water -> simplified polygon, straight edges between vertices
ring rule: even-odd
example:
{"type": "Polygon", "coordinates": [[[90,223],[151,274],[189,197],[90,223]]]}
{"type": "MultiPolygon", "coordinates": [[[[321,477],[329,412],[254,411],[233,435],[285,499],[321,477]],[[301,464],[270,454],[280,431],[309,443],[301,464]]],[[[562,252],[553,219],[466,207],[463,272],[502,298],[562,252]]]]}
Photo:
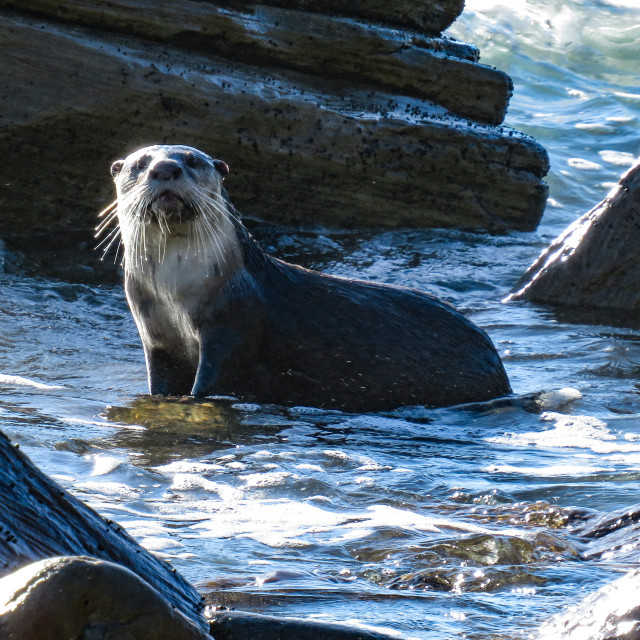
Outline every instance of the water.
{"type": "Polygon", "coordinates": [[[467,9],[450,34],[480,46],[483,61],[508,71],[516,85],[506,124],[535,136],[550,151],[550,204],[538,232],[494,237],[457,231],[419,231],[322,236],[255,229],[263,244],[280,256],[327,272],[422,287],[454,303],[488,331],[501,353],[517,394],[572,387],[583,395],[550,397],[539,413],[512,406],[482,411],[412,409],[375,416],[241,404],[230,400],[193,403],[148,401],[140,342],[117,280],[74,265],[54,278],[46,261],[33,270],[10,253],[6,256],[0,326],[0,410],[4,428],[44,470],[107,517],[120,521],[141,544],[171,561],[215,603],[268,613],[351,623],[406,638],[470,637],[476,639],[528,636],[546,619],[640,562],[639,543],[632,527],[616,533],[616,547],[610,551],[607,538],[591,541],[579,534],[587,519],[638,503],[640,482],[640,323],[632,317],[561,314],[529,305],[500,303],[545,244],[571,221],[601,199],[638,154],[640,8],[634,0],[566,2],[467,0],[467,9]]]}

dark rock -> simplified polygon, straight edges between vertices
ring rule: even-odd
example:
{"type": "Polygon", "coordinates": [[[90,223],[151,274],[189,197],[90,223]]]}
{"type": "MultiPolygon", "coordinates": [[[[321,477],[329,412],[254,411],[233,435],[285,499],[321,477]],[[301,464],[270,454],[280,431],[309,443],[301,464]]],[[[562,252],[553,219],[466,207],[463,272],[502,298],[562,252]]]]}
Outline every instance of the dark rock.
{"type": "MultiPolygon", "coordinates": [[[[331,73],[343,80],[352,80],[376,89],[390,90],[433,101],[458,114],[482,122],[498,124],[503,121],[512,91],[511,79],[499,70],[477,63],[478,53],[472,47],[442,38],[421,38],[416,34],[318,14],[247,4],[243,12],[224,9],[208,2],[191,2],[157,5],[151,10],[146,0],[98,0],[88,3],[62,4],[48,0],[30,0],[28,8],[43,15],[70,23],[148,39],[247,63],[293,69],[324,78],[331,73]]],[[[5,0],[4,4],[19,9],[24,8],[24,1],[5,0]]]]}
{"type": "Polygon", "coordinates": [[[60,228],[91,229],[97,212],[113,198],[108,166],[124,152],[153,143],[189,143],[227,161],[232,166],[227,188],[242,214],[288,225],[320,224],[343,227],[463,227],[495,230],[535,228],[543,211],[547,190],[542,180],[548,169],[547,153],[529,137],[478,121],[501,121],[511,86],[505,75],[476,63],[477,50],[465,44],[318,14],[239,3],[243,11],[227,10],[203,1],[153,7],[140,1],[56,3],[47,0],[3,1],[3,7],[13,6],[22,13],[0,15],[0,74],[3,99],[0,151],[12,160],[1,167],[0,232],[20,233],[60,228]],[[474,121],[454,116],[452,112],[470,114],[474,121]]]}
{"type": "Polygon", "coordinates": [[[318,622],[295,619],[282,619],[258,614],[224,610],[212,612],[210,620],[210,633],[218,640],[390,640],[390,636],[375,632],[362,630],[335,624],[327,624],[318,622]]]}
{"type": "MultiPolygon", "coordinates": [[[[153,587],[168,602],[168,606],[177,610],[202,632],[207,629],[202,612],[203,607],[201,597],[176,571],[138,545],[117,523],[103,519],[93,510],[67,492],[40,471],[4,434],[0,432],[0,493],[3,497],[0,513],[0,575],[4,576],[31,563],[55,556],[89,556],[119,564],[130,570],[153,587]]],[[[55,576],[57,570],[55,565],[42,565],[43,575],[55,576]]],[[[63,562],[60,568],[68,566],[63,562]]]]}
{"type": "Polygon", "coordinates": [[[598,539],[622,529],[631,526],[636,527],[640,522],[640,505],[635,505],[630,507],[626,507],[589,520],[579,532],[581,536],[590,539],[598,539]]]}
{"type": "Polygon", "coordinates": [[[584,523],[578,523],[573,529],[573,533],[578,535],[584,543],[581,556],[584,560],[593,561],[605,558],[608,563],[617,562],[621,564],[629,560],[633,561],[637,556],[640,527],[640,505],[634,505],[608,513],[598,515],[587,519],[584,523]]]}
{"type": "MultiPolygon", "coordinates": [[[[347,2],[343,0],[266,0],[263,4],[327,14],[340,15],[356,18],[360,18],[376,22],[415,28],[429,34],[438,34],[445,30],[460,14],[464,7],[464,0],[395,0],[391,2],[384,0],[351,0],[347,2]]],[[[243,7],[252,3],[245,0],[225,0],[219,4],[243,7]]]]}
{"type": "Polygon", "coordinates": [[[623,175],[617,187],[600,203],[573,223],[545,250],[524,275],[516,290],[507,300],[528,300],[542,304],[592,307],[605,309],[640,310],[640,264],[637,247],[640,242],[640,162],[623,175]]]}
{"type": "Polygon", "coordinates": [[[205,640],[209,634],[181,613],[140,577],[120,565],[87,557],[54,557],[31,564],[0,579],[0,637],[13,640],[32,640],[39,638],[50,640],[65,640],[79,638],[95,640],[121,640],[127,638],[139,640],[205,640]]]}

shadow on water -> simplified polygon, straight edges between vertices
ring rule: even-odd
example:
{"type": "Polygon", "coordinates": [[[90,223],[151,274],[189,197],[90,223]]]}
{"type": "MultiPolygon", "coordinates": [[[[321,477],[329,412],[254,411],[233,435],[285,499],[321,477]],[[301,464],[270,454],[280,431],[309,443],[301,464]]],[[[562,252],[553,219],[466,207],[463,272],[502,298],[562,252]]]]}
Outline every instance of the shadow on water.
{"type": "MultiPolygon", "coordinates": [[[[561,307],[545,306],[541,309],[557,322],[562,324],[591,325],[636,330],[640,329],[640,315],[635,311],[621,309],[617,310],[592,308],[588,307],[561,307]]],[[[637,335],[630,332],[628,338],[637,341],[640,339],[637,335]]]]}
{"type": "Polygon", "coordinates": [[[113,251],[103,259],[101,251],[94,249],[97,243],[90,230],[66,230],[36,234],[7,236],[2,239],[2,266],[4,271],[8,273],[47,278],[64,281],[68,283],[97,284],[114,284],[122,281],[122,270],[120,266],[120,260],[113,251]]]}

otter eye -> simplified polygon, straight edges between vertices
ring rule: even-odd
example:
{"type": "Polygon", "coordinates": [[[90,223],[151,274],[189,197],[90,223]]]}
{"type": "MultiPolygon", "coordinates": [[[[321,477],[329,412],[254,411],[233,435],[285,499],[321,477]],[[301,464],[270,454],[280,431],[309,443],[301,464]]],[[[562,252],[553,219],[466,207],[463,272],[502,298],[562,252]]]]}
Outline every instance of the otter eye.
{"type": "Polygon", "coordinates": [[[148,165],[150,160],[149,156],[144,156],[140,158],[139,158],[134,165],[134,169],[138,171],[141,171],[145,169],[148,165]]]}
{"type": "Polygon", "coordinates": [[[187,154],[185,161],[186,165],[189,167],[194,169],[199,167],[201,165],[201,161],[198,157],[193,154],[187,154]]]}

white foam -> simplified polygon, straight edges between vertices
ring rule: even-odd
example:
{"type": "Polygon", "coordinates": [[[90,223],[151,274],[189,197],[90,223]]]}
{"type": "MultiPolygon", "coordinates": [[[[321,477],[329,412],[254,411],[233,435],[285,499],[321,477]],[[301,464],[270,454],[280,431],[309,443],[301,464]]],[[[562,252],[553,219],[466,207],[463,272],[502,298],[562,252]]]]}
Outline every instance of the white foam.
{"type": "Polygon", "coordinates": [[[246,489],[257,488],[264,488],[281,486],[285,484],[286,480],[293,476],[291,473],[282,471],[270,471],[272,472],[250,474],[239,477],[244,481],[246,489]]]}
{"type": "Polygon", "coordinates": [[[25,386],[43,390],[53,390],[62,389],[65,387],[58,385],[51,385],[43,383],[21,376],[4,374],[0,374],[0,385],[19,386],[25,386]]]}
{"type": "Polygon", "coordinates": [[[603,161],[619,166],[630,167],[635,163],[636,157],[635,155],[631,153],[612,150],[602,150],[598,152],[603,161]]]}
{"type": "Polygon", "coordinates": [[[499,473],[543,477],[563,477],[561,476],[575,477],[594,474],[609,471],[609,469],[602,467],[593,467],[581,465],[555,465],[544,467],[531,467],[504,465],[492,465],[482,469],[482,471],[492,473],[499,473]]]}
{"type": "Polygon", "coordinates": [[[178,460],[167,464],[155,467],[155,470],[165,474],[184,473],[205,473],[211,471],[225,470],[225,467],[219,464],[213,463],[196,462],[189,460],[178,460]]]}
{"type": "Polygon", "coordinates": [[[174,476],[171,488],[178,491],[202,490],[217,494],[222,501],[235,501],[239,500],[244,496],[243,492],[225,483],[212,481],[194,474],[183,473],[179,473],[174,476]]]}
{"type": "Polygon", "coordinates": [[[115,470],[122,462],[122,460],[114,456],[103,454],[96,454],[88,457],[93,460],[93,468],[90,474],[92,476],[98,476],[105,475],[115,470]]]}
{"type": "Polygon", "coordinates": [[[76,484],[74,489],[91,493],[94,500],[97,496],[95,494],[107,496],[111,498],[116,497],[120,497],[130,499],[135,499],[142,493],[141,489],[131,487],[123,483],[98,481],[85,481],[76,484]]]}
{"type": "Polygon", "coordinates": [[[573,168],[581,170],[592,171],[602,170],[602,165],[585,159],[579,158],[571,158],[566,162],[573,168]]]}
{"type": "MultiPolygon", "coordinates": [[[[611,433],[606,423],[594,417],[581,415],[568,415],[549,412],[545,412],[540,417],[541,422],[554,422],[553,427],[542,431],[533,431],[522,433],[508,433],[495,437],[487,438],[487,442],[527,447],[534,446],[544,448],[582,448],[602,452],[604,446],[604,441],[614,441],[617,437],[611,433]]],[[[619,443],[612,444],[613,450],[619,450],[619,443]]]]}

